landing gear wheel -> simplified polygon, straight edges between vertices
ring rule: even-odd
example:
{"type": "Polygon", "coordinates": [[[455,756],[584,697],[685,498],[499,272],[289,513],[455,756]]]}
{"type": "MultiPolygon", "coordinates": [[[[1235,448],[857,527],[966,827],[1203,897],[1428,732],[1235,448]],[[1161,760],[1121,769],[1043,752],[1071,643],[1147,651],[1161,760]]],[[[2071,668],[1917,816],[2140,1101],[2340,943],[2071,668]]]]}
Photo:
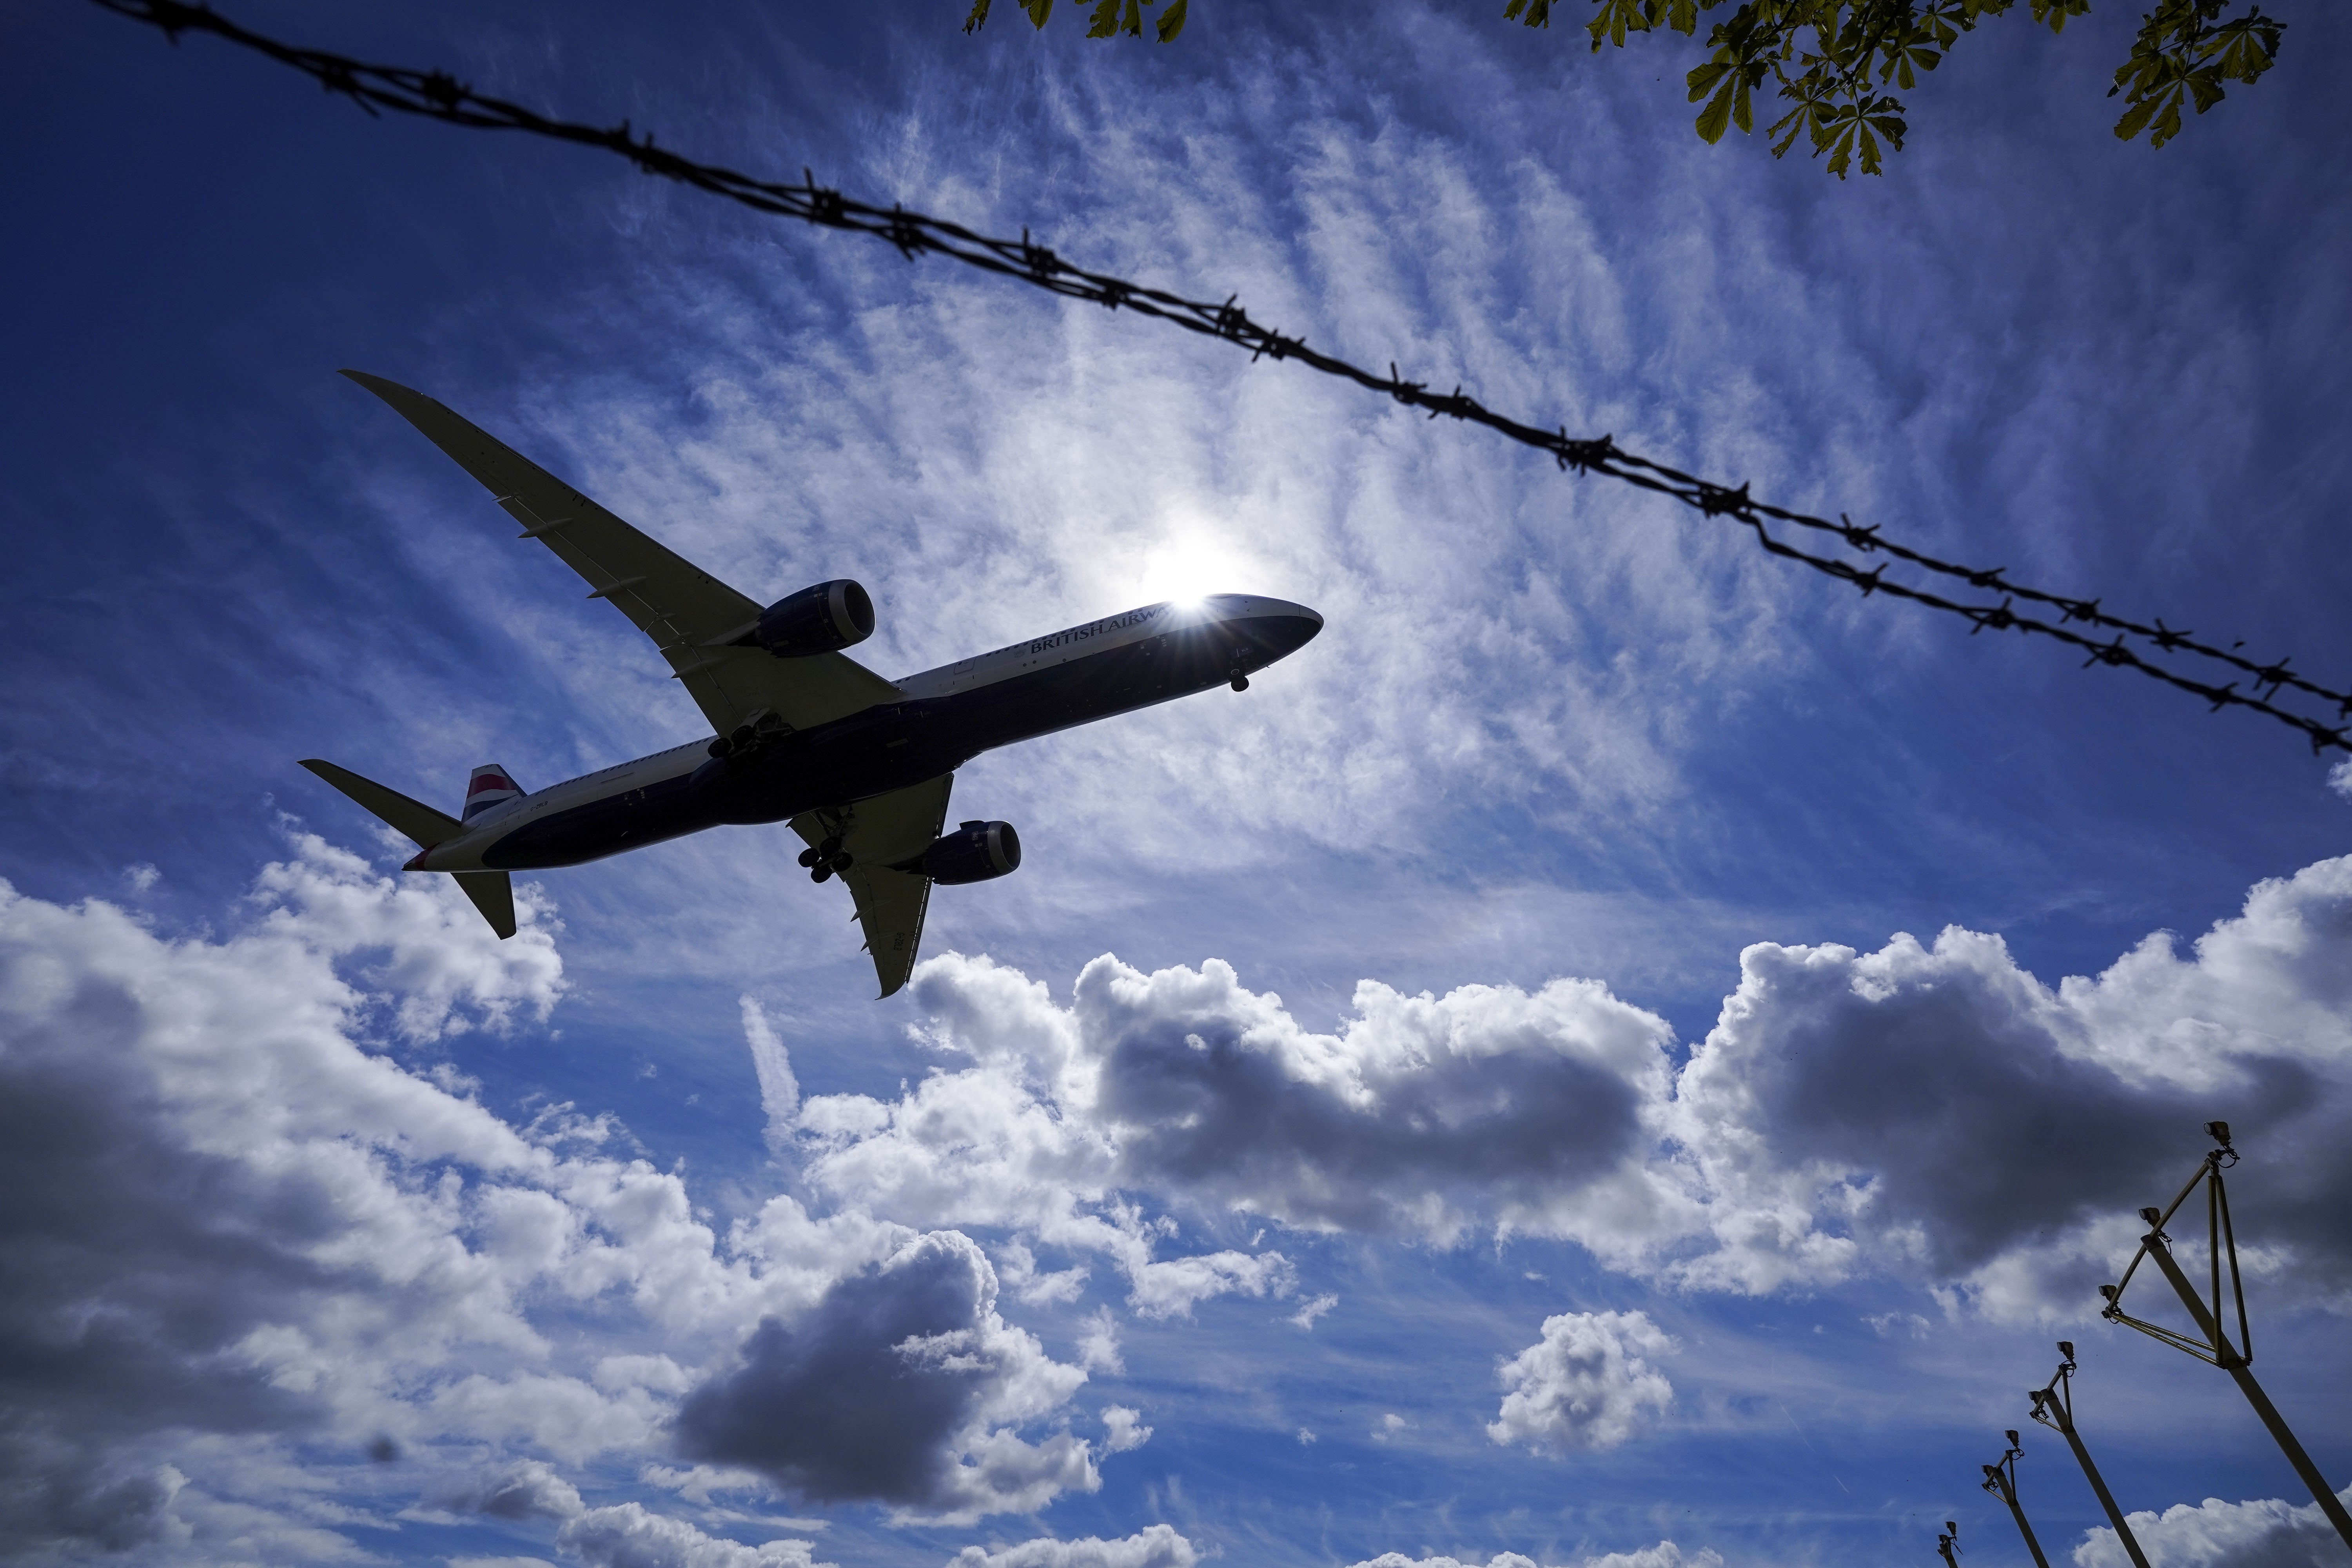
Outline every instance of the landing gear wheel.
{"type": "Polygon", "coordinates": [[[810,871],[812,882],[822,884],[830,879],[834,873],[831,864],[819,864],[810,871]]]}
{"type": "Polygon", "coordinates": [[[707,749],[709,754],[711,758],[723,760],[731,754],[733,748],[732,742],[724,736],[713,739],[707,749]]]}
{"type": "Polygon", "coordinates": [[[798,864],[804,868],[814,868],[823,857],[819,847],[812,847],[803,850],[798,857],[798,864]]]}
{"type": "Polygon", "coordinates": [[[1236,669],[1230,677],[1231,689],[1237,693],[1246,691],[1249,686],[1249,680],[1246,675],[1236,669]]]}
{"type": "Polygon", "coordinates": [[[850,853],[845,851],[835,854],[826,863],[835,874],[845,872],[854,863],[854,858],[850,853]]]}

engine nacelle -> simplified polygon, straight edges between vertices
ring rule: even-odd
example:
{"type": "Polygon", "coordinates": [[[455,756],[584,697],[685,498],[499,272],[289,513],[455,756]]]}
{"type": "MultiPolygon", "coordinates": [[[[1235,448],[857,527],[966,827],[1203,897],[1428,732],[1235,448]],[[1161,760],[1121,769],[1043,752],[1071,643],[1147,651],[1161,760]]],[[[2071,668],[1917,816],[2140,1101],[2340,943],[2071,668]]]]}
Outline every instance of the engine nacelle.
{"type": "Polygon", "coordinates": [[[781,599],[762,611],[754,628],[739,640],[742,646],[755,646],[779,657],[798,658],[835,651],[866,639],[876,627],[875,611],[867,592],[855,580],[839,579],[815,584],[781,599]]]}
{"type": "Polygon", "coordinates": [[[921,871],[935,882],[950,885],[973,883],[1003,877],[1016,868],[1021,861],[1021,844],[1013,825],[1000,821],[965,821],[955,831],[936,840],[920,858],[921,871]]]}

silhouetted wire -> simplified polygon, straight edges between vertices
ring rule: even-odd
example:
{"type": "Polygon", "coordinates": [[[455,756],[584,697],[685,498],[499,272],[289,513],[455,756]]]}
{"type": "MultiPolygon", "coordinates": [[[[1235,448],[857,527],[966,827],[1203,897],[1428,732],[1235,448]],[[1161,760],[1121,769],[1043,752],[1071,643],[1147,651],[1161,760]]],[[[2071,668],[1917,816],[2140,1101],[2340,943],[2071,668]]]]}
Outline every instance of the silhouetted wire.
{"type": "Polygon", "coordinates": [[[528,108],[479,93],[446,73],[369,64],[323,51],[296,47],[243,28],[206,6],[176,0],[93,0],[110,12],[159,27],[176,43],[181,32],[207,32],[289,65],[372,114],[383,109],[482,129],[515,131],[616,153],[646,173],[669,178],[759,211],[880,237],[910,260],[931,253],[1068,298],[1129,310],[1252,350],[1252,359],[1290,360],[1441,416],[1475,423],[1553,457],[1559,468],[1609,477],[1673,499],[1709,518],[1725,518],[1748,529],[1764,550],[1856,586],[1964,617],[1977,633],[1988,629],[2046,637],[2087,653],[2085,664],[2127,668],[2208,700],[2215,710],[2235,706],[2268,715],[2305,733],[2315,752],[2352,751],[2346,729],[2275,705],[2272,700],[2291,689],[2335,705],[2337,721],[2352,719],[2352,696],[2323,687],[2292,670],[2287,658],[2263,664],[2156,621],[2150,626],[2107,613],[2098,599],[2072,598],[2007,581],[2005,568],[1979,569],[1942,560],[1881,536],[1879,528],[1788,510],[1750,497],[1747,483],[1730,489],[1618,447],[1609,435],[1585,439],[1528,425],[1488,409],[1457,387],[1441,395],[1402,376],[1392,362],[1385,377],[1253,321],[1234,300],[1201,301],[1072,266],[1024,233],[1018,241],[991,237],[897,205],[880,208],[816,184],[808,170],[798,186],[768,182],[671,153],[625,121],[609,129],[548,118],[528,108]],[[1865,570],[1853,561],[1810,552],[1771,531],[1771,524],[1833,538],[1862,555],[1879,554],[2000,597],[1999,603],[1965,603],[1888,576],[1886,561],[1865,570]],[[2201,657],[2251,679],[2217,685],[2160,667],[2143,657],[2142,649],[2201,657]],[[2017,610],[2020,603],[2057,610],[2056,623],[2017,610]]]}

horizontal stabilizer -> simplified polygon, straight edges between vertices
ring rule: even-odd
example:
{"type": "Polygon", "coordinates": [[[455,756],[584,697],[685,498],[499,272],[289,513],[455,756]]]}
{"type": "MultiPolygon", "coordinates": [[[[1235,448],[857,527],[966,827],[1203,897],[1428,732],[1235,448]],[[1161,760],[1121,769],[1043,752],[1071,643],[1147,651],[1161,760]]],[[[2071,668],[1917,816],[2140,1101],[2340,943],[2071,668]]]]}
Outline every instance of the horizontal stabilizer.
{"type": "MultiPolygon", "coordinates": [[[[322,760],[306,759],[300,764],[424,848],[459,837],[465,830],[460,822],[383,785],[322,760]]],[[[514,936],[517,927],[509,873],[500,870],[454,873],[457,882],[501,940],[514,936]]]]}
{"type": "Polygon", "coordinates": [[[509,873],[504,870],[453,873],[457,884],[488,922],[500,940],[515,936],[517,927],[509,873]]]}
{"type": "Polygon", "coordinates": [[[425,848],[458,837],[465,831],[460,822],[387,787],[323,760],[307,759],[299,763],[394,828],[425,848]]]}

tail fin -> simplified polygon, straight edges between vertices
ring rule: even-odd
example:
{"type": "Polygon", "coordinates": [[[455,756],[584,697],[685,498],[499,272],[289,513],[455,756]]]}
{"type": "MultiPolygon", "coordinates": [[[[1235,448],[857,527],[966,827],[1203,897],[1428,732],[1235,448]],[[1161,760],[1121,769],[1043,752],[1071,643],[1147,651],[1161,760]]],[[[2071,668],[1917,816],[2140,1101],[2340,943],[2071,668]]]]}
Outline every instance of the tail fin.
{"type": "MultiPolygon", "coordinates": [[[[462,823],[383,785],[321,760],[307,759],[300,764],[425,849],[464,833],[462,823]]],[[[514,935],[517,928],[509,872],[502,871],[455,873],[457,883],[502,941],[514,935]]]]}
{"type": "Polygon", "coordinates": [[[499,764],[485,764],[473,769],[462,814],[464,821],[469,822],[485,811],[521,797],[524,793],[513,783],[508,771],[499,764]]]}

